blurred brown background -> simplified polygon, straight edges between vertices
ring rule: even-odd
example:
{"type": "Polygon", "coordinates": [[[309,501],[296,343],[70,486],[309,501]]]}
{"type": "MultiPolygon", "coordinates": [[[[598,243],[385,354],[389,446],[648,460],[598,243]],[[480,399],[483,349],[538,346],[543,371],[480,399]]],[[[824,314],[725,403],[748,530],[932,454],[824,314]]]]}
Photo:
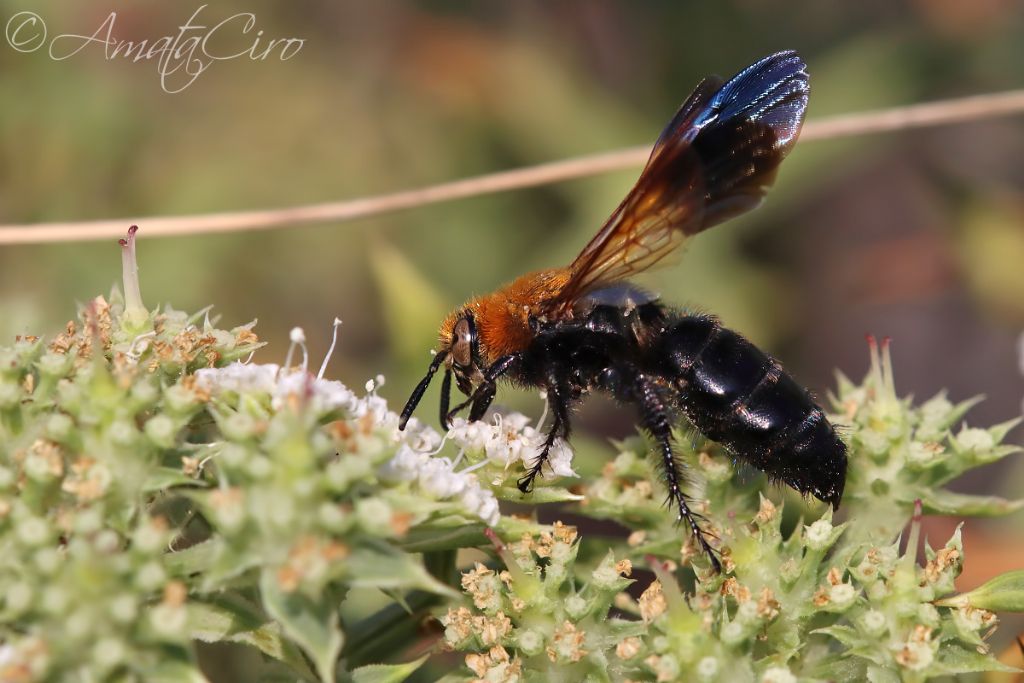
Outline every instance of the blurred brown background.
{"type": "MultiPolygon", "coordinates": [[[[0,45],[0,222],[13,223],[256,209],[351,198],[651,141],[698,80],[710,72],[727,76],[769,52],[796,47],[808,62],[812,83],[809,118],[1020,87],[1024,80],[1024,14],[1016,0],[825,3],[737,0],[713,3],[540,2],[300,3],[230,0],[205,9],[200,20],[213,24],[238,12],[252,12],[265,37],[304,37],[306,44],[291,61],[235,59],[216,63],[180,94],[162,92],[155,61],[106,60],[99,45],[60,62],[0,45]]],[[[1024,319],[1024,117],[796,146],[764,208],[697,238],[682,264],[644,280],[667,299],[714,312],[777,357],[819,395],[832,386],[835,367],[858,380],[868,366],[864,333],[892,337],[898,389],[923,399],[946,387],[952,400],[987,395],[968,420],[979,427],[1020,415],[1024,384],[1015,350],[1024,319]]],[[[280,363],[292,325],[305,327],[315,359],[326,349],[334,315],[346,321],[329,374],[356,387],[381,371],[389,380],[381,393],[399,403],[423,370],[444,310],[523,272],[568,262],[630,187],[637,171],[629,171],[529,190],[444,204],[352,223],[243,234],[150,239],[141,223],[140,263],[144,300],[193,311],[213,302],[228,327],[259,317],[258,333],[272,344],[259,357],[280,363]]],[[[119,250],[112,242],[9,247],[0,249],[0,338],[55,331],[83,301],[119,281],[119,250]]],[[[91,34],[116,10],[115,36],[138,40],[171,34],[200,4],[19,2],[0,0],[0,19],[31,8],[54,33],[91,34]]],[[[978,521],[967,525],[968,585],[1024,560],[1020,516],[982,530],[978,521]]],[[[1024,487],[1024,467],[983,475],[963,486],[1018,497],[1024,487]]],[[[622,435],[632,428],[628,415],[613,411],[617,421],[592,436],[622,435]]],[[[536,414],[536,397],[513,396],[505,401],[536,414]]],[[[426,417],[436,413],[433,395],[421,409],[426,417]]],[[[237,35],[239,51],[253,38],[237,35]]]]}

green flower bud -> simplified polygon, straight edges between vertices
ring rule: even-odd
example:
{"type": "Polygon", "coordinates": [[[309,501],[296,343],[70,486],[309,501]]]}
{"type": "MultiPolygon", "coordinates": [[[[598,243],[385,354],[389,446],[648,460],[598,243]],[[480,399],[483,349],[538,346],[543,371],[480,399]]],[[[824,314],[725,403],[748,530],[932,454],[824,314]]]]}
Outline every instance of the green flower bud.
{"type": "Polygon", "coordinates": [[[368,533],[384,537],[389,537],[393,534],[391,522],[392,514],[391,506],[385,500],[378,498],[367,498],[356,501],[355,510],[355,515],[361,527],[368,533]]]}
{"type": "Polygon", "coordinates": [[[10,469],[0,465],[0,491],[12,489],[16,482],[16,478],[14,472],[10,469]]]}
{"type": "Polygon", "coordinates": [[[88,535],[94,533],[104,526],[103,512],[100,508],[94,506],[81,511],[75,519],[74,527],[77,532],[84,535],[88,535]]]}
{"type": "Polygon", "coordinates": [[[134,584],[142,590],[147,591],[154,592],[162,587],[167,579],[166,573],[161,565],[154,560],[143,565],[136,571],[134,584]]]}
{"type": "Polygon", "coordinates": [[[32,586],[26,581],[16,581],[8,587],[4,596],[4,605],[7,611],[14,615],[20,615],[27,610],[32,604],[34,600],[34,591],[32,586]]]}
{"type": "Polygon", "coordinates": [[[125,593],[116,596],[109,602],[109,611],[112,618],[117,622],[123,624],[128,624],[134,622],[138,614],[139,609],[138,600],[135,596],[129,593],[125,593]]]}
{"type": "Polygon", "coordinates": [[[73,415],[78,415],[82,404],[82,389],[75,383],[66,379],[62,379],[57,383],[58,405],[73,415]]]}
{"type": "Polygon", "coordinates": [[[737,621],[733,621],[726,624],[721,628],[720,637],[723,643],[735,647],[745,642],[748,638],[747,630],[742,624],[737,621]]]}
{"type": "Polygon", "coordinates": [[[51,576],[57,572],[62,565],[62,559],[61,555],[55,547],[43,547],[36,551],[33,556],[33,562],[38,571],[44,576],[51,576]]]}
{"type": "Polygon", "coordinates": [[[151,520],[146,519],[136,529],[133,535],[132,542],[133,550],[146,555],[152,555],[161,551],[167,542],[167,533],[165,528],[151,520]]]}
{"type": "Polygon", "coordinates": [[[56,478],[58,473],[54,469],[48,459],[39,454],[32,452],[25,458],[24,465],[24,471],[27,476],[34,481],[39,482],[45,482],[50,481],[56,478]]]}
{"type": "Polygon", "coordinates": [[[989,432],[985,430],[976,428],[963,428],[956,437],[956,442],[962,450],[977,453],[984,451],[991,450],[996,443],[989,432]]]}
{"type": "Polygon", "coordinates": [[[47,352],[36,362],[36,366],[39,371],[41,376],[48,378],[58,378],[66,376],[72,366],[74,359],[74,354],[60,354],[53,352],[47,352]]]}
{"type": "Polygon", "coordinates": [[[94,614],[87,607],[82,607],[71,613],[64,621],[64,632],[73,640],[84,640],[89,637],[96,622],[94,614]]]}
{"type": "Polygon", "coordinates": [[[92,650],[92,660],[96,665],[100,671],[106,671],[114,668],[126,660],[128,653],[125,644],[119,639],[112,637],[103,637],[97,641],[92,650]]]}
{"type": "Polygon", "coordinates": [[[198,404],[196,394],[190,389],[180,384],[176,384],[169,387],[165,390],[163,396],[165,406],[170,412],[181,415],[190,414],[198,404]]]}
{"type": "Polygon", "coordinates": [[[226,443],[220,448],[219,455],[219,461],[226,467],[232,469],[239,469],[249,459],[250,455],[249,451],[242,445],[231,443],[226,443]]]}
{"type": "Polygon", "coordinates": [[[872,638],[877,638],[883,635],[887,629],[887,621],[885,616],[882,612],[872,609],[864,613],[859,620],[859,624],[862,632],[866,635],[872,638]]]}
{"type": "Polygon", "coordinates": [[[831,544],[833,527],[830,521],[826,519],[820,519],[805,528],[805,543],[808,548],[818,551],[827,549],[831,544]]]}
{"type": "Polygon", "coordinates": [[[576,593],[565,599],[564,606],[567,614],[573,621],[580,621],[586,616],[589,610],[589,605],[587,601],[576,593]]]}
{"type": "Polygon", "coordinates": [[[269,458],[260,454],[256,454],[249,458],[246,464],[245,470],[253,479],[258,481],[267,479],[273,474],[273,464],[269,458]]]}
{"type": "Polygon", "coordinates": [[[534,656],[539,654],[544,651],[545,641],[544,636],[535,630],[529,629],[518,631],[515,640],[517,648],[526,656],[534,656]]]}
{"type": "Polygon", "coordinates": [[[111,424],[108,430],[108,435],[112,443],[123,448],[130,448],[136,443],[140,435],[133,422],[126,420],[118,420],[111,424]]]}
{"type": "Polygon", "coordinates": [[[784,667],[773,666],[765,670],[760,680],[761,683],[797,683],[798,679],[788,668],[784,667]]]}
{"type": "Polygon", "coordinates": [[[237,412],[232,412],[220,421],[220,426],[226,438],[238,441],[245,441],[255,435],[258,427],[256,420],[251,416],[245,413],[237,412]]]}
{"type": "Polygon", "coordinates": [[[131,391],[131,401],[136,412],[154,405],[159,398],[159,390],[149,381],[143,381],[133,385],[131,391]]]}
{"type": "Polygon", "coordinates": [[[60,443],[66,443],[69,439],[74,428],[74,421],[67,415],[63,413],[56,413],[49,416],[46,423],[45,429],[45,433],[48,438],[60,443]]]}
{"type": "Polygon", "coordinates": [[[696,666],[696,673],[698,678],[703,681],[714,681],[718,675],[720,667],[719,661],[716,657],[710,656],[706,656],[699,660],[696,666]]]}
{"type": "Polygon", "coordinates": [[[40,599],[40,604],[44,612],[48,614],[62,617],[66,611],[71,600],[70,595],[67,590],[60,586],[51,586],[44,589],[40,599]]]}
{"type": "Polygon", "coordinates": [[[153,444],[161,448],[172,448],[175,444],[177,432],[177,427],[172,419],[162,414],[157,414],[146,422],[144,428],[145,434],[153,444]]]}
{"type": "Polygon", "coordinates": [[[104,555],[112,554],[120,549],[121,543],[119,535],[112,530],[107,529],[98,533],[93,540],[94,547],[99,554],[104,555]]]}
{"type": "Polygon", "coordinates": [[[15,408],[19,406],[22,398],[22,390],[19,384],[15,382],[5,381],[0,381],[0,410],[5,410],[15,408]]]}
{"type": "Polygon", "coordinates": [[[26,546],[40,546],[49,542],[52,534],[51,528],[47,521],[38,517],[31,516],[19,520],[15,527],[18,539],[26,546]]]}
{"type": "Polygon", "coordinates": [[[923,624],[932,628],[936,628],[940,625],[941,618],[937,609],[931,603],[923,603],[918,606],[917,617],[918,621],[923,624]]]}
{"type": "Polygon", "coordinates": [[[659,681],[672,681],[679,680],[681,671],[679,660],[672,654],[668,653],[659,656],[653,666],[655,672],[659,681]]]}
{"type": "Polygon", "coordinates": [[[188,638],[187,619],[187,611],[183,605],[174,605],[163,603],[151,608],[149,616],[149,624],[155,633],[164,638],[171,640],[182,640],[188,638]]]}

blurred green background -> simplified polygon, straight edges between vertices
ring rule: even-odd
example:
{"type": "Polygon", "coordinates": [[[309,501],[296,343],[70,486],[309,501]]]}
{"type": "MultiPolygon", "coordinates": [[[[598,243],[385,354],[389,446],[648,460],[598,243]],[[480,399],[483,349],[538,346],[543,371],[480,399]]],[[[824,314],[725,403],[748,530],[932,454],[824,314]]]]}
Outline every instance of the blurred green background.
{"type": "MultiPolygon", "coordinates": [[[[64,61],[0,46],[0,221],[14,223],[261,209],[357,197],[653,141],[688,91],[708,72],[727,76],[769,52],[796,47],[808,62],[813,86],[808,118],[1021,87],[1024,82],[1024,15],[1017,0],[824,3],[738,0],[727,2],[367,2],[230,0],[202,10],[200,21],[212,24],[240,12],[252,12],[265,37],[304,37],[305,47],[290,61],[237,59],[215,63],[182,93],[164,93],[155,61],[106,60],[96,44],[64,61]]],[[[781,359],[812,390],[824,395],[836,367],[858,379],[867,367],[865,332],[892,337],[898,389],[924,398],[947,387],[953,400],[986,394],[969,419],[980,426],[1020,415],[1024,386],[1016,350],[1024,315],[1024,117],[797,145],[763,209],[700,236],[682,263],[643,280],[669,300],[710,311],[781,359]]],[[[272,345],[259,357],[281,363],[291,326],[305,327],[314,359],[326,351],[334,316],[345,321],[329,375],[356,387],[380,372],[389,379],[381,394],[399,404],[422,373],[444,311],[527,270],[568,263],[629,188],[635,170],[339,224],[227,235],[149,238],[141,222],[140,264],[144,300],[193,311],[213,302],[228,326],[259,318],[258,333],[272,345]]],[[[119,250],[112,242],[0,247],[0,338],[56,331],[87,298],[119,281],[119,250]]],[[[45,20],[50,34],[91,34],[116,10],[115,37],[138,40],[172,34],[200,3],[0,2],[0,19],[30,8],[45,20]]],[[[968,565],[986,576],[1024,563],[1019,517],[982,535],[968,534],[968,565]]],[[[583,416],[583,435],[620,436],[632,430],[629,414],[600,407],[583,416]]],[[[965,487],[1020,495],[1024,471],[966,482],[965,487]]],[[[536,397],[506,395],[505,401],[536,415],[541,406],[536,397]]],[[[421,414],[431,420],[437,403],[432,393],[421,414]]],[[[236,33],[238,51],[253,39],[236,33]]]]}

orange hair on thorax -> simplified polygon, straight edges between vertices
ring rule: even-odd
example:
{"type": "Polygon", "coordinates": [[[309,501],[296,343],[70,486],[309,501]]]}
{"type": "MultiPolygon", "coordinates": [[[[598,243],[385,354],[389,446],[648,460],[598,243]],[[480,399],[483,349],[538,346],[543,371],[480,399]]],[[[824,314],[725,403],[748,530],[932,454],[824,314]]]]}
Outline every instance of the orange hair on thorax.
{"type": "Polygon", "coordinates": [[[533,338],[529,323],[530,315],[540,315],[543,303],[554,297],[569,279],[569,271],[565,269],[552,269],[526,274],[492,293],[474,298],[450,313],[443,322],[439,331],[440,349],[446,349],[451,345],[453,329],[462,312],[468,309],[473,313],[483,362],[488,365],[504,355],[525,349],[533,338]]]}

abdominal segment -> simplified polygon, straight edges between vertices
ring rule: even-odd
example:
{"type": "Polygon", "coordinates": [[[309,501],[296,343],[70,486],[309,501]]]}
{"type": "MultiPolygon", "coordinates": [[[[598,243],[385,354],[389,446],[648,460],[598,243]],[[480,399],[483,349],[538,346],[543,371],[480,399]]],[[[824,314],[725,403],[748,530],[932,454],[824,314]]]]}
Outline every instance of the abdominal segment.
{"type": "Polygon", "coordinates": [[[712,316],[681,313],[650,301],[634,308],[598,305],[574,321],[549,324],[542,329],[524,355],[520,380],[531,385],[558,386],[562,395],[574,399],[591,390],[601,390],[643,411],[655,390],[659,406],[677,417],[685,417],[699,432],[766,473],[771,478],[837,506],[842,496],[846,470],[846,447],[808,391],[796,382],[779,364],[740,335],[725,328],[712,316]]]}
{"type": "Polygon", "coordinates": [[[800,491],[837,506],[842,495],[846,469],[846,447],[808,391],[796,382],[777,362],[738,334],[722,327],[715,319],[704,316],[672,316],[652,353],[664,363],[666,373],[674,378],[680,408],[699,431],[768,474],[800,491]]]}

